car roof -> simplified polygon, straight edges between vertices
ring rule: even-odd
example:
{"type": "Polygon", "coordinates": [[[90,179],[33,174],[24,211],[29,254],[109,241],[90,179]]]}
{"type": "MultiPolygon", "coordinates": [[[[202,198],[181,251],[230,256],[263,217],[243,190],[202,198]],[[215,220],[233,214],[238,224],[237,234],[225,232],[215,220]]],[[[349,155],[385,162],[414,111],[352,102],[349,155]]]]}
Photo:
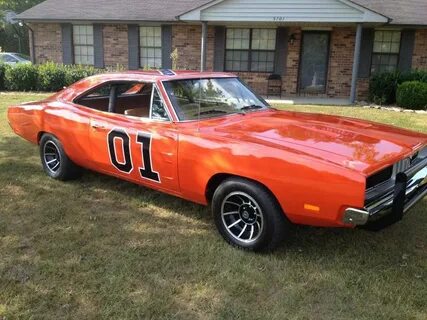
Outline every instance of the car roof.
{"type": "Polygon", "coordinates": [[[161,70],[135,71],[131,71],[108,73],[100,74],[93,76],[87,79],[98,81],[96,82],[115,81],[164,81],[179,80],[188,79],[211,78],[223,78],[236,77],[235,74],[220,72],[207,72],[189,71],[183,70],[175,71],[167,69],[163,69],[161,70]]]}

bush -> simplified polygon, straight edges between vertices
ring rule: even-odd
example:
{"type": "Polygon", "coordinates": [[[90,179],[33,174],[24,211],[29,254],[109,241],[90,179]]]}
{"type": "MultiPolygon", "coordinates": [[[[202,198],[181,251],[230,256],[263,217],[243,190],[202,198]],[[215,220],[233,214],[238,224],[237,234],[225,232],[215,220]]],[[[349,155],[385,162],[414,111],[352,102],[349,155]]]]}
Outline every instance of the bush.
{"type": "Polygon", "coordinates": [[[65,80],[65,86],[68,86],[82,79],[96,74],[101,72],[102,70],[94,68],[95,67],[85,66],[79,66],[81,65],[76,66],[70,65],[71,66],[66,66],[64,67],[66,71],[65,80]]]}
{"type": "Polygon", "coordinates": [[[21,91],[31,91],[35,90],[48,92],[53,91],[58,91],[65,87],[70,85],[82,79],[104,71],[90,66],[85,66],[65,65],[49,62],[41,65],[21,64],[11,67],[0,63],[0,90],[21,91]]]}
{"type": "Polygon", "coordinates": [[[66,84],[66,71],[65,66],[49,62],[39,66],[38,69],[38,73],[37,90],[42,91],[58,91],[62,89],[66,84]]]}
{"type": "Polygon", "coordinates": [[[422,110],[427,108],[427,83],[422,82],[418,81],[409,81],[399,85],[397,91],[397,103],[399,107],[410,109],[418,110],[422,110]]]}
{"type": "Polygon", "coordinates": [[[5,78],[5,86],[7,90],[14,91],[31,91],[36,89],[37,87],[38,70],[37,66],[30,64],[18,64],[18,65],[6,69],[5,78]]]}
{"type": "Polygon", "coordinates": [[[392,104],[396,102],[396,95],[397,87],[401,84],[405,82],[413,81],[417,81],[427,83],[427,71],[413,70],[415,71],[405,72],[404,73],[398,72],[388,72],[376,74],[372,76],[370,80],[369,91],[369,100],[377,104],[392,104]]]}
{"type": "Polygon", "coordinates": [[[5,74],[8,67],[9,69],[8,65],[1,63],[0,64],[0,90],[5,90],[5,74]]]}

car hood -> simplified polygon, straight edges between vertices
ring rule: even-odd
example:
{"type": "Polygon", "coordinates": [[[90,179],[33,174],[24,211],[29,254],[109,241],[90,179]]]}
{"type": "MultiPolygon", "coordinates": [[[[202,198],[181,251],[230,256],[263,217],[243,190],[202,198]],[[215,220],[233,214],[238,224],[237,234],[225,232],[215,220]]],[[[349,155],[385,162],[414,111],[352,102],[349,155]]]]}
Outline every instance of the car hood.
{"type": "Polygon", "coordinates": [[[369,174],[391,164],[408,155],[427,143],[427,135],[377,123],[349,118],[317,114],[280,111],[268,111],[266,112],[256,112],[235,118],[235,121],[227,121],[221,125],[216,125],[214,130],[219,133],[229,135],[231,138],[275,147],[288,148],[314,157],[369,174]]]}

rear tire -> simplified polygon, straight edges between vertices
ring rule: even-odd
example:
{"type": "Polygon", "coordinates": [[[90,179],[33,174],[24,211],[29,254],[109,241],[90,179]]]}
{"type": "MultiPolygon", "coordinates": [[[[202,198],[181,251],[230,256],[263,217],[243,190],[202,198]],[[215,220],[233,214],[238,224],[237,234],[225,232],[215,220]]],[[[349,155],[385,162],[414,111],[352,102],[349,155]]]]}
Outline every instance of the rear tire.
{"type": "Polygon", "coordinates": [[[64,181],[74,179],[80,176],[81,172],[81,168],[74,164],[69,158],[66,154],[60,141],[54,136],[50,134],[44,134],[40,141],[40,155],[43,168],[46,174],[50,177],[54,179],[64,181]]]}
{"type": "Polygon", "coordinates": [[[216,190],[213,196],[212,207],[213,214],[216,226],[219,232],[228,243],[242,249],[254,251],[270,251],[276,248],[283,241],[289,230],[290,224],[276,200],[272,194],[262,186],[246,179],[238,178],[229,178],[224,181],[216,190]]]}

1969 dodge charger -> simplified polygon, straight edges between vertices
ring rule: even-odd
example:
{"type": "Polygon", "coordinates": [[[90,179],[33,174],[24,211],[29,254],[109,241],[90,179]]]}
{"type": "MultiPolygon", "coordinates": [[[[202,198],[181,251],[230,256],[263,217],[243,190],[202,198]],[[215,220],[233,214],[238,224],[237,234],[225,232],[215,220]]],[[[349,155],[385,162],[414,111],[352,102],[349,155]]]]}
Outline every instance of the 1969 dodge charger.
{"type": "Polygon", "coordinates": [[[404,214],[427,194],[427,135],[376,123],[335,116],[279,111],[271,107],[234,75],[222,73],[175,72],[168,70],[98,75],[84,79],[45,100],[8,107],[8,118],[11,126],[16,133],[31,142],[39,145],[42,164],[47,175],[55,179],[65,180],[77,177],[82,167],[110,175],[205,205],[211,204],[215,223],[220,233],[229,243],[238,247],[256,251],[273,249],[286,237],[291,223],[327,227],[361,227],[379,230],[400,220],[404,214]]]}

